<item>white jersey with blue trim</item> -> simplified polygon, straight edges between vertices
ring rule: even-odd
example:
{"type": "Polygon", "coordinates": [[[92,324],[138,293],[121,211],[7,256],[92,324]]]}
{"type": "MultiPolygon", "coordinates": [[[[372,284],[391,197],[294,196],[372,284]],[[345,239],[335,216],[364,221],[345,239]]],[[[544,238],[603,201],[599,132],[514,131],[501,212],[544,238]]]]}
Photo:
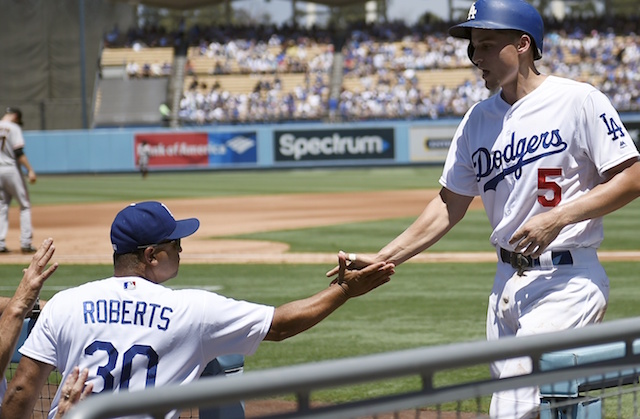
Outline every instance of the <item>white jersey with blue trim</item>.
{"type": "MultiPolygon", "coordinates": [[[[549,75],[541,85],[511,106],[497,94],[477,104],[468,111],[458,128],[451,145],[440,182],[445,187],[456,193],[467,196],[481,196],[493,230],[490,240],[493,245],[513,250],[513,246],[508,243],[513,234],[531,217],[579,197],[603,181],[604,172],[629,159],[638,157],[636,146],[607,97],[591,85],[549,75]]],[[[567,226],[549,246],[549,250],[585,247],[598,247],[603,239],[602,218],[596,218],[567,226]]]]}
{"type": "MultiPolygon", "coordinates": [[[[171,384],[183,384],[196,380],[210,361],[223,354],[253,354],[269,331],[274,313],[274,307],[235,300],[202,290],[174,290],[138,277],[113,277],[89,283],[57,293],[45,306],[35,326],[20,351],[23,355],[54,366],[61,372],[63,382],[74,366],[89,369],[89,382],[93,383],[93,393],[139,390],[171,384]]],[[[56,414],[61,385],[56,394],[49,417],[56,414]]]]}

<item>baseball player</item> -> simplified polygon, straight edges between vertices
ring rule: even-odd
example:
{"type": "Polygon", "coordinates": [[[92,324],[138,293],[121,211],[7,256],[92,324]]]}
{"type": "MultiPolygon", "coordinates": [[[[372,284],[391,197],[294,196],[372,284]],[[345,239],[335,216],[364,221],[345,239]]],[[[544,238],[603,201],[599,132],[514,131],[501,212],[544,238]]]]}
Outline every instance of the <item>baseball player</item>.
{"type": "MultiPolygon", "coordinates": [[[[609,280],[595,253],[603,238],[602,212],[586,213],[569,204],[615,176],[628,177],[626,172],[639,173],[638,151],[610,101],[591,85],[540,73],[534,64],[543,54],[543,21],[536,9],[523,0],[478,0],[471,7],[466,21],[450,28],[449,35],[469,40],[468,55],[481,72],[487,88],[495,92],[493,96],[474,105],[465,115],[454,136],[440,180],[442,189],[412,225],[373,256],[351,255],[355,268],[383,260],[398,265],[433,245],[463,218],[474,197],[480,196],[493,229],[490,240],[497,253],[498,261],[494,284],[490,294],[486,327],[488,340],[510,336],[522,336],[580,327],[601,321],[605,313],[609,292],[609,280]],[[557,237],[548,238],[540,227],[544,220],[534,218],[530,226],[525,225],[532,217],[552,211],[561,214],[565,205],[573,211],[554,227],[557,237]]],[[[495,418],[536,418],[540,395],[535,387],[493,394],[489,415],[495,418]]],[[[490,369],[495,378],[519,375],[533,369],[529,358],[495,362],[490,369]]],[[[612,210],[634,198],[619,191],[616,203],[599,202],[612,210]]],[[[593,205],[600,193],[588,201],[593,205]]]]}
{"type": "Polygon", "coordinates": [[[15,197],[20,207],[20,243],[22,253],[33,253],[37,250],[32,247],[32,229],[30,200],[27,188],[21,169],[23,166],[27,171],[28,181],[35,184],[37,177],[24,151],[25,142],[22,132],[22,112],[16,108],[7,108],[5,115],[0,120],[0,253],[9,253],[5,243],[9,225],[8,218],[11,201],[15,197]]]}
{"type": "Polygon", "coordinates": [[[146,141],[142,141],[137,150],[138,152],[138,163],[139,169],[143,178],[143,179],[147,177],[148,173],[148,168],[151,151],[151,147],[146,141]]]}
{"type": "MultiPolygon", "coordinates": [[[[88,369],[88,383],[93,385],[93,393],[135,390],[170,384],[187,383],[197,379],[210,361],[224,354],[253,354],[263,340],[280,341],[306,330],[318,323],[351,298],[361,295],[387,282],[394,271],[393,265],[382,262],[372,265],[361,271],[345,271],[345,254],[339,254],[340,271],[337,278],[327,288],[308,298],[291,302],[277,308],[249,302],[235,300],[202,290],[173,290],[161,284],[178,274],[182,239],[194,233],[199,228],[199,220],[192,218],[176,221],[167,207],[158,202],[150,201],[130,205],[117,214],[111,228],[111,240],[114,251],[114,276],[57,293],[45,306],[36,325],[20,350],[22,357],[14,377],[9,384],[0,418],[31,418],[33,406],[50,373],[57,367],[65,379],[76,366],[81,370],[88,369]]],[[[55,415],[62,394],[60,388],[53,399],[49,419],[55,415]]],[[[173,411],[168,417],[178,417],[173,411]]]]}

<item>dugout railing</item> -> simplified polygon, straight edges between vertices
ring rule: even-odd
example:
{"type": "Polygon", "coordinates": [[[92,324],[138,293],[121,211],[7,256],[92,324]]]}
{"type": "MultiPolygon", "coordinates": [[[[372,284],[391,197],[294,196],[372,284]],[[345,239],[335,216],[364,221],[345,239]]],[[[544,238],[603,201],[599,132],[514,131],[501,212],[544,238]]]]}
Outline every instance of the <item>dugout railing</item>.
{"type": "Polygon", "coordinates": [[[213,378],[185,385],[151,389],[143,392],[92,396],[79,404],[70,412],[68,419],[97,419],[144,413],[160,418],[170,410],[198,406],[202,408],[224,405],[232,402],[288,396],[296,400],[293,410],[260,414],[252,417],[287,418],[439,417],[444,411],[457,410],[456,417],[486,417],[486,400],[492,392],[531,386],[550,389],[551,397],[543,397],[540,418],[565,418],[592,419],[608,417],[638,417],[637,396],[640,390],[637,379],[640,363],[640,318],[613,321],[580,329],[490,342],[471,342],[415,349],[248,372],[238,376],[213,378]],[[486,379],[439,386],[434,379],[441,372],[481,365],[486,365],[495,360],[507,359],[528,356],[533,360],[534,369],[530,374],[498,380],[486,379]],[[314,392],[347,386],[417,376],[421,385],[415,390],[332,404],[316,404],[311,402],[314,392]],[[463,407],[465,402],[478,406],[470,409],[463,407]],[[553,356],[558,356],[562,361],[556,362],[553,356]],[[576,394],[570,393],[565,389],[574,389],[576,394]]]}

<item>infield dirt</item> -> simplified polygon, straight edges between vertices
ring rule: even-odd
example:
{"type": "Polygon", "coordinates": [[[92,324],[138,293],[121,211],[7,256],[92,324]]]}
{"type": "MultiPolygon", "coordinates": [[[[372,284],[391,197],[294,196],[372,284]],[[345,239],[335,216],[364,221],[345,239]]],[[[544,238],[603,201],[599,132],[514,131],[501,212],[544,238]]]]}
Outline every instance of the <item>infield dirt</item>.
{"type": "MultiPolygon", "coordinates": [[[[183,244],[182,263],[331,263],[335,261],[335,254],[306,253],[290,253],[287,244],[261,241],[225,240],[218,237],[238,234],[324,226],[402,217],[414,217],[420,214],[427,202],[436,194],[437,190],[401,190],[397,191],[297,194],[168,200],[164,201],[177,219],[195,217],[201,221],[201,228],[183,244]]],[[[46,237],[54,237],[56,249],[55,260],[61,263],[88,264],[112,264],[112,252],[109,236],[111,223],[117,212],[131,202],[33,206],[32,211],[34,230],[33,246],[37,247],[46,237]]],[[[6,244],[14,252],[0,255],[0,263],[28,264],[31,256],[19,253],[19,213],[17,207],[11,206],[9,215],[10,226],[6,244]]],[[[474,253],[425,253],[410,260],[414,262],[434,262],[457,261],[476,262],[497,260],[494,252],[474,253]]],[[[640,255],[636,252],[600,252],[601,260],[638,260],[640,255]]],[[[477,199],[472,202],[472,208],[481,208],[481,201],[477,199]]]]}

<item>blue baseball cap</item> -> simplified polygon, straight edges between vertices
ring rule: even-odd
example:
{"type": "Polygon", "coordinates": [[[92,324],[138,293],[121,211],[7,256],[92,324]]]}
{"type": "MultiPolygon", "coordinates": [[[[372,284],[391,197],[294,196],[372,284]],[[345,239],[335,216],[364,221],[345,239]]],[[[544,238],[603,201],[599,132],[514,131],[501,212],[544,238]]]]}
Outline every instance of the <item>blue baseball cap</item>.
{"type": "Polygon", "coordinates": [[[195,218],[176,220],[168,208],[162,203],[155,201],[147,201],[131,204],[117,214],[111,226],[111,241],[115,254],[131,253],[142,247],[182,238],[189,236],[196,232],[200,224],[199,220],[195,218]]]}

